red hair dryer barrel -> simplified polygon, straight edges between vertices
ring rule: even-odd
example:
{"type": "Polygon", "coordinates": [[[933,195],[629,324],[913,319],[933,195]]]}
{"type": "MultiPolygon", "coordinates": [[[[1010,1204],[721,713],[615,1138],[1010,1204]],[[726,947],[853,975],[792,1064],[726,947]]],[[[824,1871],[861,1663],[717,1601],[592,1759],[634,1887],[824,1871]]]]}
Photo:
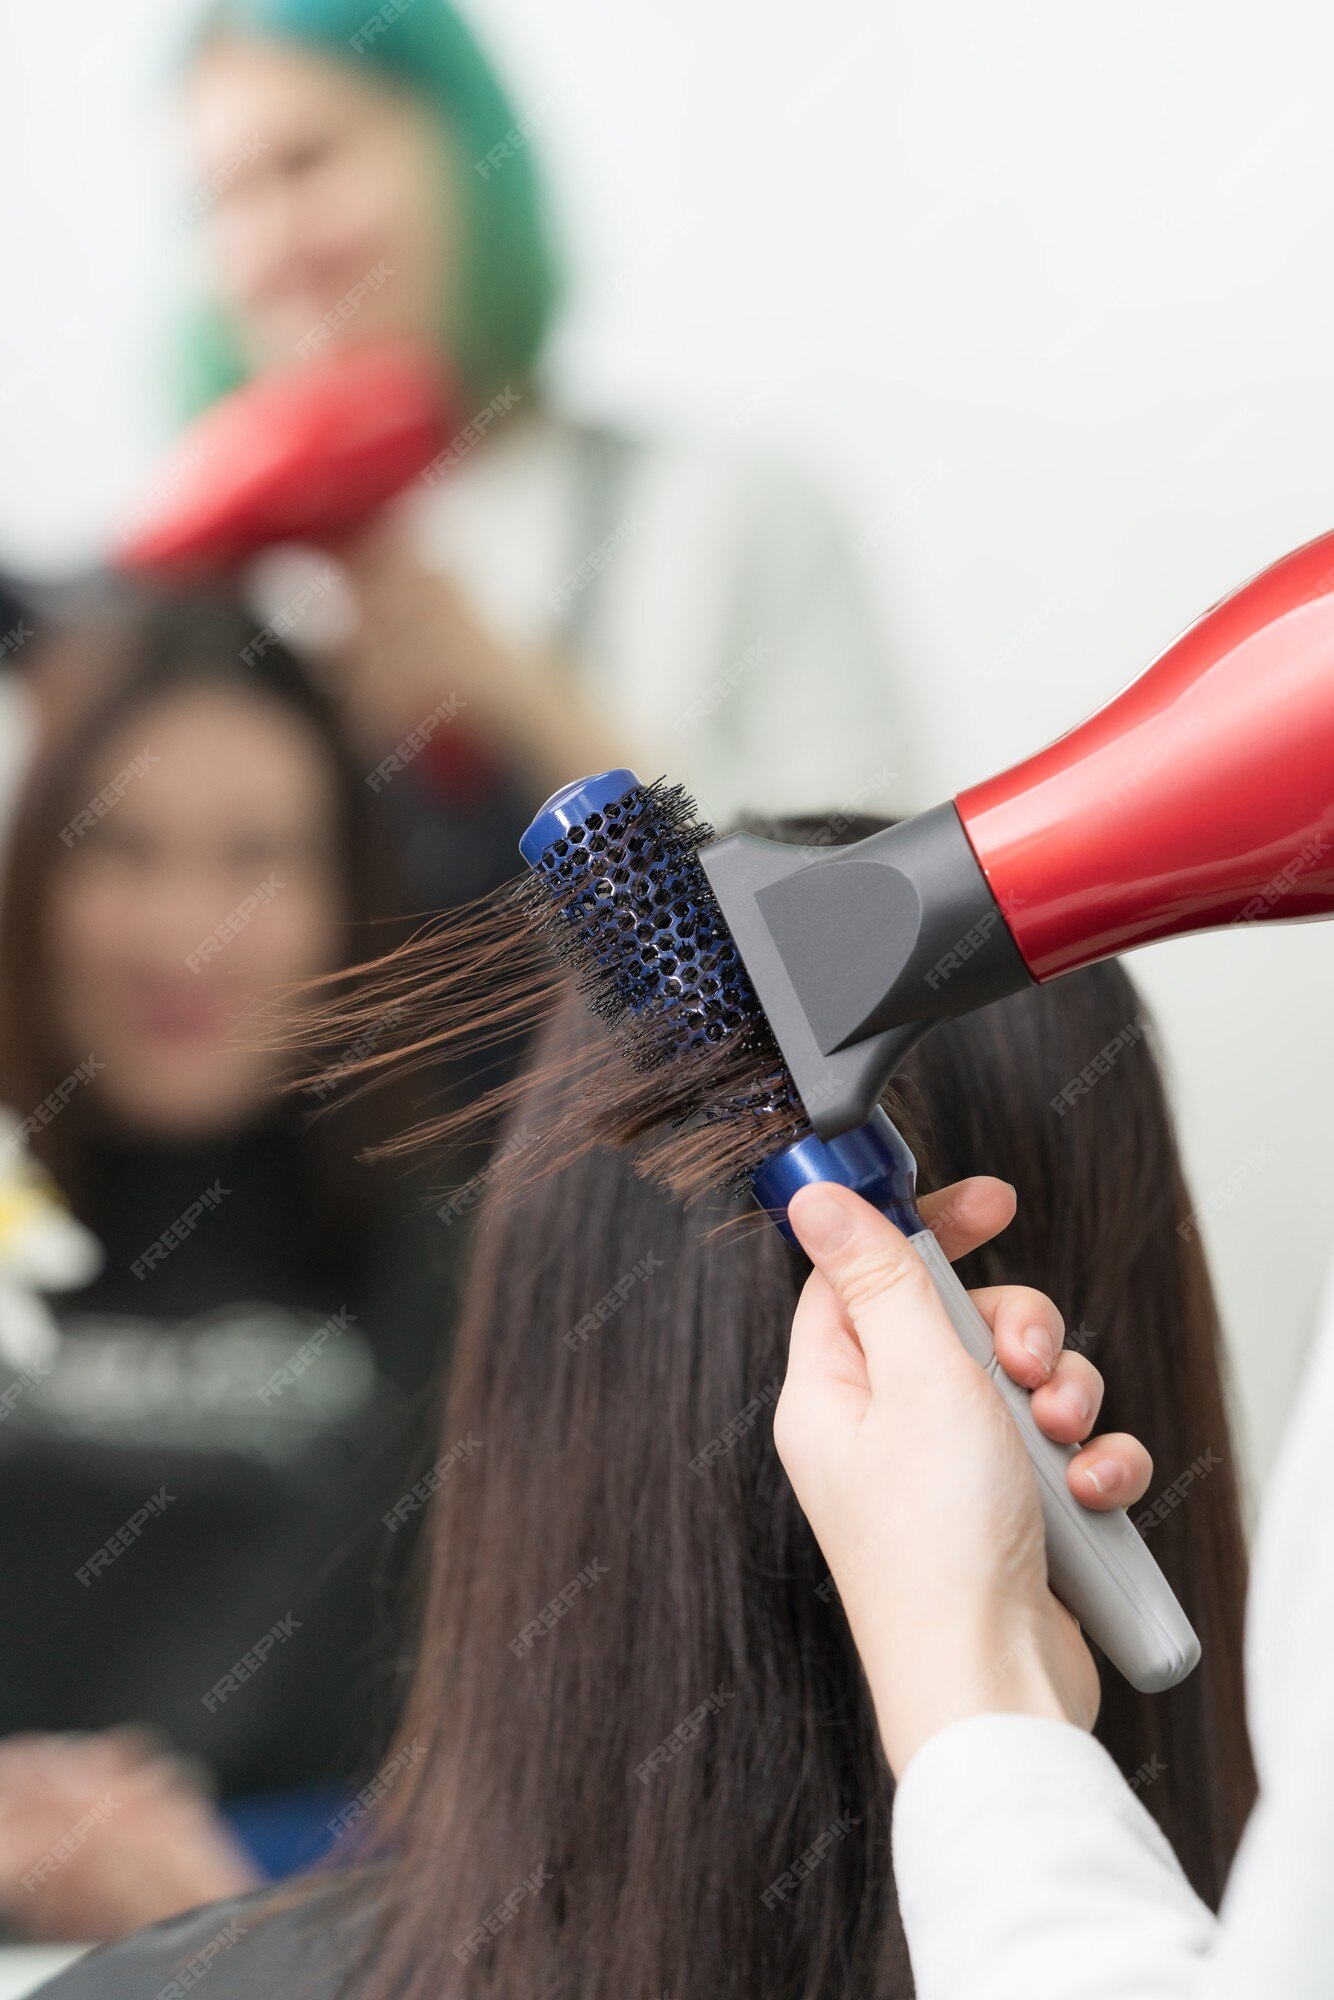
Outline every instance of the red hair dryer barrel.
{"type": "Polygon", "coordinates": [[[949,801],[834,853],[733,834],[701,851],[701,863],[816,1132],[829,1139],[866,1121],[897,1064],[931,1025],[1077,968],[1161,938],[1236,924],[1334,915],[1334,533],[1290,554],[1211,609],[1105,708],[1037,754],[949,801]]]}
{"type": "Polygon", "coordinates": [[[1334,912],[1334,537],[1331,532],[1288,555],[1208,611],[1108,706],[1034,756],[957,796],[955,804],[967,836],[1029,972],[1039,981],[1155,939],[1242,922],[1320,917],[1334,912]]]}
{"type": "Polygon", "coordinates": [[[248,382],[206,412],[179,440],[153,480],[113,553],[118,568],[169,578],[233,569],[267,546],[285,541],[332,545],[418,479],[437,477],[449,454],[440,452],[457,420],[453,389],[438,358],[413,342],[362,344],[248,382]]]}

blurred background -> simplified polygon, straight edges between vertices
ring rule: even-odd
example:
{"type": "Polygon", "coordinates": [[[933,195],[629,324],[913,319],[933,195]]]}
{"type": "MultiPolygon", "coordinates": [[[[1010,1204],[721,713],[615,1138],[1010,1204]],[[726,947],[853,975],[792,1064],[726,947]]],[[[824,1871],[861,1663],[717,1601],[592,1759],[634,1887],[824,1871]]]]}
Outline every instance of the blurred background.
{"type": "MultiPolygon", "coordinates": [[[[474,23],[504,66],[551,181],[573,281],[549,364],[575,405],[642,425],[698,429],[801,465],[841,505],[877,601],[896,726],[885,738],[883,804],[922,806],[1003,765],[1102,702],[1218,595],[1334,521],[1334,397],[1328,385],[1334,294],[1324,257],[1334,146],[1323,94],[1334,31],[1306,6],[1131,0],[1104,18],[1047,1],[921,9],[836,0],[818,16],[731,0],[607,12],[593,1],[485,0],[474,23]]],[[[0,27],[7,105],[0,131],[8,282],[0,328],[0,551],[36,574],[89,559],[163,442],[167,312],[178,295],[190,200],[167,98],[175,53],[194,14],[175,0],[128,0],[112,14],[86,0],[18,12],[0,27]]],[[[1220,1278],[1255,1474],[1267,1468],[1310,1330],[1334,1212],[1334,1170],[1322,1127],[1334,1080],[1334,932],[1298,926],[1152,948],[1134,960],[1164,1030],[1192,1178],[1201,1200],[1253,1162],[1204,1227],[1220,1278]],[[1278,1220],[1286,1255],[1275,1261],[1242,1222],[1261,1210],[1278,1220]]]]}
{"type": "MultiPolygon", "coordinates": [[[[727,0],[608,10],[596,0],[476,0],[468,19],[507,83],[514,122],[498,131],[497,178],[530,152],[545,176],[565,292],[539,371],[544,398],[590,434],[694,441],[737,494],[789,481],[848,582],[765,730],[765,785],[731,787],[720,737],[713,791],[702,747],[782,608],[738,619],[687,690],[633,718],[720,818],[738,804],[902,811],[928,805],[1015,759],[1105,701],[1212,601],[1283,552],[1334,525],[1334,287],[1326,255],[1334,154],[1327,96],[1334,26],[1294,0],[1261,10],[1230,0],[1129,0],[1109,13],[1035,0],[927,8],[838,0],[818,11],[727,0]],[[846,696],[857,747],[819,742],[812,663],[853,629],[862,689],[846,696]]],[[[38,594],[91,570],[134,515],[180,417],[176,348],[182,301],[205,281],[198,160],[191,175],[178,84],[193,10],[175,0],[11,11],[1,25],[4,310],[0,317],[0,566],[38,594]]],[[[1201,1223],[1220,1286],[1253,1485],[1267,1474],[1313,1325],[1334,1232],[1334,1169],[1323,1129],[1334,1094],[1334,925],[1243,929],[1146,950],[1131,961],[1160,1025],[1201,1223]]],[[[385,45],[420,0],[363,5],[385,45]]],[[[15,706],[0,756],[17,762],[26,722],[15,706]]],[[[530,758],[517,792],[530,798],[539,773],[530,758]]],[[[384,719],[373,759],[398,740],[384,719]]],[[[610,512],[612,537],[637,515],[610,512]]],[[[376,733],[346,716],[360,746],[376,733]]]]}

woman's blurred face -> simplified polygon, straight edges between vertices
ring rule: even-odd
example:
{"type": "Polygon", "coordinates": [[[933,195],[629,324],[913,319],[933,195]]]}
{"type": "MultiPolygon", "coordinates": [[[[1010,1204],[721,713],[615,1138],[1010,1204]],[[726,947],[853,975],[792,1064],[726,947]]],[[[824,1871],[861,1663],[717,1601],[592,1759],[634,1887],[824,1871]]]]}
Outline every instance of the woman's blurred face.
{"type": "Polygon", "coordinates": [[[211,45],[197,61],[186,92],[188,142],[198,186],[199,210],[217,292],[236,326],[251,367],[263,371],[293,365],[346,344],[402,334],[438,340],[441,303],[453,257],[446,142],[425,107],[372,74],[359,74],[355,55],[340,61],[283,41],[229,39],[211,45]]]}
{"type": "Polygon", "coordinates": [[[271,1092],[277,1058],[228,1045],[242,1012],[282,984],[327,970],[334,962],[343,910],[336,837],[335,780],[320,742],[300,719],[261,697],[219,689],[181,692],[141,711],[107,742],[85,776],[89,801],[114,800],[69,845],[52,875],[47,938],[54,1023],[71,1065],[93,1054],[99,1066],[91,1086],[115,1125],[164,1140],[210,1137],[240,1127],[262,1109],[271,1092]]]}

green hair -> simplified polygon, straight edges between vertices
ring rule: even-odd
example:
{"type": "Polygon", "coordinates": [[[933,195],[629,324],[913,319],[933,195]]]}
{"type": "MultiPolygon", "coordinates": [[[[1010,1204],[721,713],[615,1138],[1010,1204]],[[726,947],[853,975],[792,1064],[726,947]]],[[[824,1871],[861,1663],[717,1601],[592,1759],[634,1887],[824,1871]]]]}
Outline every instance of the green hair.
{"type": "MultiPolygon", "coordinates": [[[[483,404],[508,383],[528,383],[558,302],[558,271],[539,174],[516,111],[488,58],[448,0],[393,0],[376,11],[372,0],[213,0],[189,44],[192,60],[218,37],[240,36],[300,43],[412,92],[437,118],[450,149],[460,227],[460,257],[440,309],[440,340],[473,406],[483,404]]],[[[195,413],[243,381],[249,372],[234,329],[219,306],[207,303],[196,312],[181,344],[179,377],[187,410],[195,413]]]]}

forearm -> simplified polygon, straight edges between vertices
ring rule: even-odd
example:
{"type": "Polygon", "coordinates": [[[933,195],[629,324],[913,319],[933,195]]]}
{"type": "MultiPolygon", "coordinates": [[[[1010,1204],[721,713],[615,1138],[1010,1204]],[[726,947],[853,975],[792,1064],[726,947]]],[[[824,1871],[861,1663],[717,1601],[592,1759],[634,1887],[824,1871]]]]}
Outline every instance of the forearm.
{"type": "Polygon", "coordinates": [[[393,706],[385,718],[390,735],[412,728],[443,702],[505,762],[518,767],[535,785],[548,790],[588,771],[630,762],[640,747],[620,741],[582,697],[568,665],[536,651],[521,651],[493,634],[446,578],[422,570],[357,592],[363,632],[375,683],[369,694],[393,706]]]}
{"type": "Polygon", "coordinates": [[[464,675],[468,689],[469,715],[477,732],[501,752],[505,752],[547,791],[586,773],[619,765],[633,765],[640,748],[614,734],[588,704],[574,682],[572,670],[566,663],[545,655],[514,653],[469,618],[469,631],[459,636],[466,653],[464,675]]]}

